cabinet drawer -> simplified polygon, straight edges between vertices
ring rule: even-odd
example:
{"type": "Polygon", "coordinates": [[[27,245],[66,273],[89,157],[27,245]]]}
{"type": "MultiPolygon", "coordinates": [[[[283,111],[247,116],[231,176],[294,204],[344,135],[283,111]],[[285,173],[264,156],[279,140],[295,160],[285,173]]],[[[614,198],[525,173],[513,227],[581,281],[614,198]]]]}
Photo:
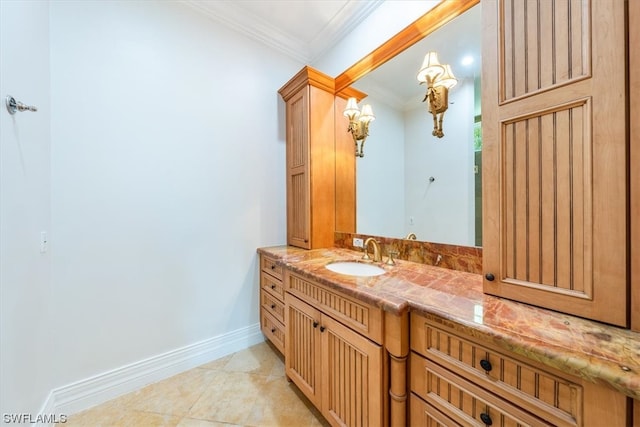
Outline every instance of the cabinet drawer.
{"type": "Polygon", "coordinates": [[[410,394],[409,421],[409,425],[413,427],[460,427],[460,424],[456,423],[412,393],[410,394]]]}
{"type": "Polygon", "coordinates": [[[338,291],[330,290],[319,284],[287,271],[285,285],[287,291],[326,313],[370,339],[378,343],[382,343],[382,309],[367,304],[342,294],[338,291]]]}
{"type": "Polygon", "coordinates": [[[530,365],[516,358],[497,351],[486,345],[482,345],[466,335],[440,324],[433,322],[425,317],[412,313],[411,322],[411,349],[442,366],[457,373],[480,386],[533,413],[537,414],[556,425],[563,426],[571,426],[582,425],[583,399],[583,391],[582,386],[542,369],[530,365]]]}
{"type": "Polygon", "coordinates": [[[262,272],[260,281],[262,290],[265,290],[281,301],[284,301],[284,288],[282,283],[283,282],[263,272],[262,272]]]}
{"type": "Polygon", "coordinates": [[[432,406],[459,424],[464,425],[492,425],[501,427],[514,426],[553,426],[489,392],[429,360],[411,352],[411,375],[410,384],[411,390],[432,406]]]}
{"type": "Polygon", "coordinates": [[[265,290],[260,291],[261,307],[265,310],[269,312],[275,319],[284,324],[284,303],[275,297],[265,290]]]}
{"type": "Polygon", "coordinates": [[[283,324],[278,321],[268,312],[264,308],[261,311],[261,328],[263,333],[274,345],[282,354],[284,354],[285,336],[285,332],[283,324]]]}
{"type": "Polygon", "coordinates": [[[281,266],[277,265],[275,259],[265,255],[261,255],[260,260],[261,258],[261,270],[281,280],[283,276],[283,270],[281,266]]]}

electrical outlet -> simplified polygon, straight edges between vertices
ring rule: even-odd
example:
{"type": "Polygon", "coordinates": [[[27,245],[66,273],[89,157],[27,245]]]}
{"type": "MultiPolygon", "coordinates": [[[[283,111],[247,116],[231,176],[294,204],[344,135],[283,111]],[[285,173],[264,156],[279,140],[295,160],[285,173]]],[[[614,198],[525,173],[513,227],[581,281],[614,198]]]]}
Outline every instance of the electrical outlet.
{"type": "Polygon", "coordinates": [[[363,239],[354,237],[352,242],[354,247],[363,248],[364,244],[364,243],[363,239]]]}

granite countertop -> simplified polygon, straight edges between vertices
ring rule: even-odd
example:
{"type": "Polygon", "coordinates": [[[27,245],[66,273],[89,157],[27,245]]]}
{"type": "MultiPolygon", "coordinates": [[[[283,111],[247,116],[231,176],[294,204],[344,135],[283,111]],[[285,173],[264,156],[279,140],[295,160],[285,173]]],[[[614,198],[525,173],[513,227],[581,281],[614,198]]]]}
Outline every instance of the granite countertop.
{"type": "Polygon", "coordinates": [[[549,366],[594,382],[606,384],[635,399],[640,399],[640,334],[629,330],[484,294],[481,275],[463,272],[406,261],[396,260],[397,266],[378,265],[388,271],[384,275],[369,277],[358,277],[339,274],[324,268],[329,262],[361,259],[361,252],[340,248],[307,250],[286,246],[258,248],[258,252],[275,258],[279,264],[303,276],[395,314],[410,310],[427,316],[433,315],[450,322],[457,329],[549,366]]]}

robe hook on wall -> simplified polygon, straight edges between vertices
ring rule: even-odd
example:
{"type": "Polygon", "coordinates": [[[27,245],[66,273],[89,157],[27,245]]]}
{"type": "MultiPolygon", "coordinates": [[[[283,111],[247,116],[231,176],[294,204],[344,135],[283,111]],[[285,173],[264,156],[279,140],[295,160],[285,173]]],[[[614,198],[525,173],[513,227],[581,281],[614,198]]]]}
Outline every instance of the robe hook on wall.
{"type": "Polygon", "coordinates": [[[13,115],[18,111],[22,112],[25,111],[31,111],[36,112],[37,108],[34,106],[30,106],[23,103],[15,100],[16,99],[9,94],[6,98],[6,106],[9,113],[13,115]]]}

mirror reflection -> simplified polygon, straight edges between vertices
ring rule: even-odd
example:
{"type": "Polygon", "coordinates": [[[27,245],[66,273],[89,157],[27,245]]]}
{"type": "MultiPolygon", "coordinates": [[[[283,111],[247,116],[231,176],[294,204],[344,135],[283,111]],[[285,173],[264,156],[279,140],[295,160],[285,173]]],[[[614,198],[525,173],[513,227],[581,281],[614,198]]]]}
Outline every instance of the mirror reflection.
{"type": "Polygon", "coordinates": [[[370,124],[365,157],[357,159],[357,233],[397,238],[404,238],[414,233],[418,240],[467,246],[481,246],[482,235],[481,200],[480,68],[481,23],[480,5],[477,5],[357,81],[352,86],[368,95],[363,102],[371,105],[376,112],[376,121],[370,124]],[[434,136],[434,119],[430,112],[428,99],[423,102],[427,93],[427,84],[420,84],[417,77],[428,52],[437,52],[441,64],[449,64],[458,83],[448,91],[448,107],[443,115],[442,137],[434,136]]]}

